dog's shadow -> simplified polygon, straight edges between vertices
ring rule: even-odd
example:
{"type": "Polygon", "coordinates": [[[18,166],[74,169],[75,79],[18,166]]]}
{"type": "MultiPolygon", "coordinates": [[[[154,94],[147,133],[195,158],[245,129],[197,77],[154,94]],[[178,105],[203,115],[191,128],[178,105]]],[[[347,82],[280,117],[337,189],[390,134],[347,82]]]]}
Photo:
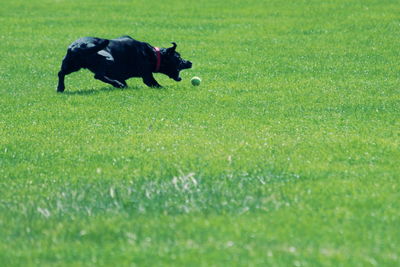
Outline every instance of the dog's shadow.
{"type": "Polygon", "coordinates": [[[74,91],[64,91],[63,94],[66,95],[78,95],[82,96],[95,95],[101,93],[111,92],[116,91],[121,91],[136,90],[140,90],[140,87],[138,86],[130,86],[126,88],[105,87],[103,87],[99,89],[82,89],[74,91]]]}

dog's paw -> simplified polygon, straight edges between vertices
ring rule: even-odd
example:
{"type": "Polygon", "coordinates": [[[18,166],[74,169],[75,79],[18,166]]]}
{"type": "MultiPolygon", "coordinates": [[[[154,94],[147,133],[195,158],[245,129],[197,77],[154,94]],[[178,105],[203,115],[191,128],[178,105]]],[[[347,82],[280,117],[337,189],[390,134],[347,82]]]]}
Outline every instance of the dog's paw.
{"type": "Polygon", "coordinates": [[[60,93],[64,92],[65,88],[66,87],[60,86],[58,86],[56,90],[56,92],[60,93]]]}
{"type": "Polygon", "coordinates": [[[122,83],[118,81],[115,81],[114,87],[122,89],[125,88],[127,88],[127,84],[122,83]]]}

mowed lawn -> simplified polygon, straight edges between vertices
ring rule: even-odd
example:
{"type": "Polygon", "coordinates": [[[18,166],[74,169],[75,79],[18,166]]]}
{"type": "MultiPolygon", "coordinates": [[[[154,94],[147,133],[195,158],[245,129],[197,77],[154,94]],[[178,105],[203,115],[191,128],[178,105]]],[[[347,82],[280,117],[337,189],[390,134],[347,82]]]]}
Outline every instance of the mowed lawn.
{"type": "Polygon", "coordinates": [[[376,0],[330,1],[281,0],[115,1],[18,0],[3,2],[0,7],[0,266],[395,266],[400,264],[400,16],[399,1],[376,0]],[[162,75],[155,76],[164,89],[147,88],[140,79],[129,79],[127,89],[117,89],[94,79],[89,71],[83,70],[66,77],[66,92],[56,94],[57,74],[68,44],[82,36],[112,38],[128,35],[156,46],[167,47],[175,40],[182,57],[195,63],[193,68],[182,72],[183,81],[178,83],[162,75]],[[198,87],[190,86],[191,76],[200,76],[204,82],[198,87]]]}

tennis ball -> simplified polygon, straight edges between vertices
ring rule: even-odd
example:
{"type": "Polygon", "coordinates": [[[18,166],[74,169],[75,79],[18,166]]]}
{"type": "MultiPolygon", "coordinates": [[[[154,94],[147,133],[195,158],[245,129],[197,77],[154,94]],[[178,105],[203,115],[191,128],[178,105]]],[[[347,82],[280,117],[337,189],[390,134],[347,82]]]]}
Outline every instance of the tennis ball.
{"type": "Polygon", "coordinates": [[[195,86],[199,86],[201,82],[201,79],[198,77],[196,76],[192,78],[191,81],[192,85],[195,86]]]}

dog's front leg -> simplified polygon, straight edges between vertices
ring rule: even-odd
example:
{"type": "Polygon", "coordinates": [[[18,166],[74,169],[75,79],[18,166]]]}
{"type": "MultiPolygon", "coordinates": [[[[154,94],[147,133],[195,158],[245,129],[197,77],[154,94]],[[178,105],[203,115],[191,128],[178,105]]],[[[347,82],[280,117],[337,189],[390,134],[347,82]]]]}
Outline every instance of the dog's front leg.
{"type": "Polygon", "coordinates": [[[149,75],[143,76],[143,81],[147,86],[155,88],[160,88],[163,87],[159,84],[158,83],[153,76],[151,72],[149,75]]]}
{"type": "Polygon", "coordinates": [[[104,82],[110,84],[115,87],[118,88],[123,88],[127,87],[126,83],[121,83],[120,81],[111,79],[104,75],[100,74],[95,74],[94,78],[104,82]]]}

